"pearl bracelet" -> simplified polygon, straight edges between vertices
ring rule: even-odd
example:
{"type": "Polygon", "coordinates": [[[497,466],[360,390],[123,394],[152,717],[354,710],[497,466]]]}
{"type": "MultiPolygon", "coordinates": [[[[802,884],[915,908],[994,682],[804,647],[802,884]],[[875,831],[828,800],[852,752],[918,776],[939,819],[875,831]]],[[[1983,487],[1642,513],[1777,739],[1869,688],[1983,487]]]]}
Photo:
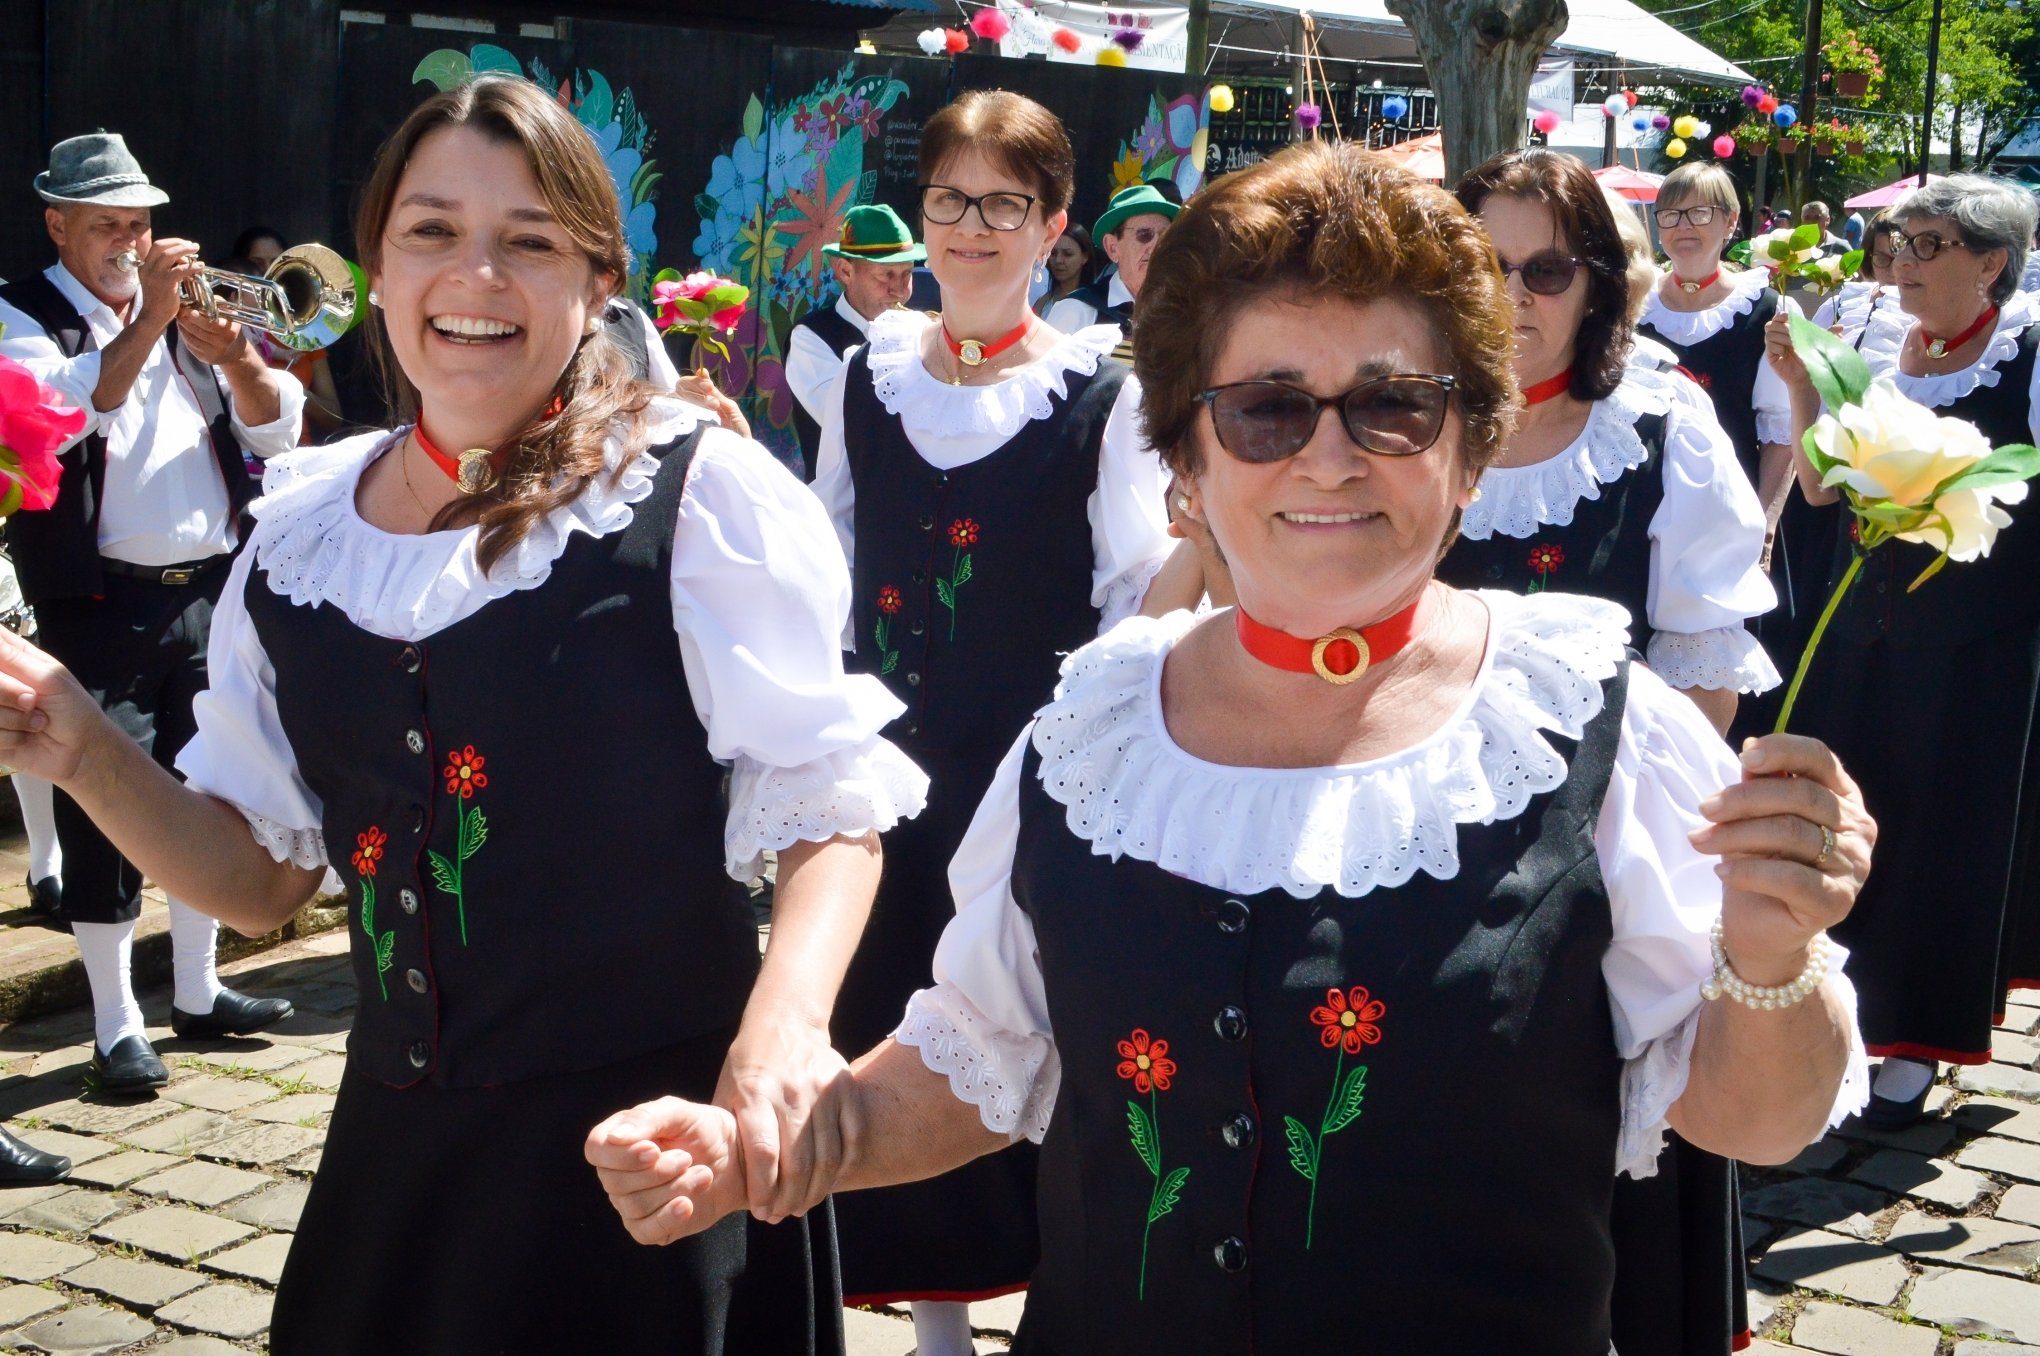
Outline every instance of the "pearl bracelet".
{"type": "Polygon", "coordinates": [[[1831,957],[1830,945],[1824,934],[1816,935],[1809,944],[1809,957],[1806,967],[1797,978],[1785,985],[1765,987],[1748,984],[1736,974],[1725,951],[1722,920],[1718,916],[1711,929],[1710,940],[1714,975],[1700,987],[1703,998],[1711,1001],[1725,997],[1748,1008],[1770,1010],[1789,1008],[1801,1002],[1818,989],[1828,975],[1831,957]]]}

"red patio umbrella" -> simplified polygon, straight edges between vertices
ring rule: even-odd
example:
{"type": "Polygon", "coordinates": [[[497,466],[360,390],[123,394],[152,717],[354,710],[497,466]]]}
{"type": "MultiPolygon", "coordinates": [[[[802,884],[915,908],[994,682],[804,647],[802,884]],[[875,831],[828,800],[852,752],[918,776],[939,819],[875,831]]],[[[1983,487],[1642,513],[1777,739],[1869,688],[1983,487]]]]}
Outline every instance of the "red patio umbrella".
{"type": "Polygon", "coordinates": [[[1628,200],[1641,203],[1655,203],[1663,176],[1646,173],[1617,163],[1593,171],[1594,175],[1604,186],[1613,190],[1628,200]]]}
{"type": "Polygon", "coordinates": [[[1396,160],[1412,173],[1424,179],[1441,182],[1445,175],[1445,161],[1441,133],[1434,133],[1380,149],[1378,153],[1396,160]]]}

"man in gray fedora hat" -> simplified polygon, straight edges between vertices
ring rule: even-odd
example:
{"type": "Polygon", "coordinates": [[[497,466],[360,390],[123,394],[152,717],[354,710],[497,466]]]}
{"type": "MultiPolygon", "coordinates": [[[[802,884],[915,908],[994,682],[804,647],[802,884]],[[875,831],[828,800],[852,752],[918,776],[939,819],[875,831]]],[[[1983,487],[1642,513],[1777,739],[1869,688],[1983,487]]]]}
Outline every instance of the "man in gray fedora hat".
{"type": "MultiPolygon", "coordinates": [[[[166,203],[118,134],[99,132],[58,142],[34,184],[59,261],[43,273],[0,286],[0,352],[21,362],[89,416],[82,434],[60,452],[61,476],[51,508],[15,514],[6,529],[24,595],[37,610],[41,645],[68,666],[105,709],[167,769],[194,730],[192,699],[207,686],[206,653],[210,619],[238,538],[237,518],[258,489],[242,456],[285,453],[297,443],[304,397],[297,379],[268,367],[240,327],[183,307],[178,286],[199,273],[199,246],[188,240],[153,237],[151,209],[166,203]]],[[[132,938],[140,907],[140,876],[61,790],[54,812],[62,859],[62,913],[77,939],[93,994],[96,1033],[94,1069],[107,1092],[144,1092],[169,1080],[147,1036],[128,972],[132,938]]],[[[175,981],[171,1026],[182,1037],[246,1034],[290,1015],[287,1001],[252,999],[221,987],[214,972],[215,921],[173,899],[170,903],[175,981]]]]}

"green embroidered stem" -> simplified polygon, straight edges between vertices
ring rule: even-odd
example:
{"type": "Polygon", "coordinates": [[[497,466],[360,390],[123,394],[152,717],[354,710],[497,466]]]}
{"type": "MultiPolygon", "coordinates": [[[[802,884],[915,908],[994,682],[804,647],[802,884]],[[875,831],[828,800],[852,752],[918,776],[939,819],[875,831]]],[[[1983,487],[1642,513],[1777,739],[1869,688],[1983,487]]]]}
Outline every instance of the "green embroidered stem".
{"type": "Polygon", "coordinates": [[[1154,1155],[1154,1182],[1148,1207],[1146,1223],[1144,1227],[1137,1299],[1144,1302],[1145,1282],[1145,1270],[1152,1226],[1157,1216],[1156,1203],[1161,1191],[1162,1179],[1160,1168],[1161,1154],[1159,1142],[1158,1093],[1150,1091],[1150,1122],[1154,1155]]]}
{"type": "MultiPolygon", "coordinates": [[[[1339,1100],[1338,1096],[1343,1068],[1343,1044],[1335,1054],[1335,1068],[1332,1083],[1332,1095],[1329,1099],[1314,1142],[1312,1159],[1314,1168],[1321,1167],[1323,1144],[1327,1126],[1339,1100]]],[[[1312,1171],[1306,1221],[1306,1250],[1313,1247],[1315,1199],[1321,1171],[1312,1171]]]]}
{"type": "MultiPolygon", "coordinates": [[[[455,894],[461,942],[467,944],[467,932],[465,924],[464,899],[464,862],[470,854],[467,850],[467,817],[461,802],[456,800],[456,810],[457,850],[455,868],[455,894]]],[[[698,353],[699,341],[696,347],[698,353]]]]}
{"type": "Polygon", "coordinates": [[[1848,568],[1827,603],[1803,651],[1772,733],[1785,732],[1812,660],[1825,631],[1843,599],[1858,577],[1865,558],[1864,552],[1860,551],[1854,555],[1848,568]]]}
{"type": "Polygon", "coordinates": [[[388,1002],[388,993],[386,983],[382,977],[384,971],[388,968],[383,959],[385,950],[382,946],[373,926],[375,901],[373,877],[363,877],[361,881],[362,895],[361,923],[370,940],[372,952],[377,962],[377,978],[383,1000],[388,1002]]]}

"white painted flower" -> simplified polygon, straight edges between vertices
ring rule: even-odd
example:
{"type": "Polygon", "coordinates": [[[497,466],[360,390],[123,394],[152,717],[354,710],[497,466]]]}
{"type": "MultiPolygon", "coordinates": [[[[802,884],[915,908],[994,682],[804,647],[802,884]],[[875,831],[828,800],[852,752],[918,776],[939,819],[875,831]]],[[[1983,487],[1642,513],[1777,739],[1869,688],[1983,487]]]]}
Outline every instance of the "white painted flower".
{"type": "MultiPolygon", "coordinates": [[[[1845,486],[1864,499],[1887,501],[1905,507],[1926,507],[1937,485],[1991,455],[1991,444],[1971,422],[1937,415],[1929,408],[1901,394],[1888,378],[1880,378],[1869,387],[1860,402],[1823,415],[1809,431],[1816,447],[1835,462],[1822,481],[1827,486],[1845,486]]],[[[2007,495],[1997,495],[2006,502],[2018,502],[2007,495]]]]}

